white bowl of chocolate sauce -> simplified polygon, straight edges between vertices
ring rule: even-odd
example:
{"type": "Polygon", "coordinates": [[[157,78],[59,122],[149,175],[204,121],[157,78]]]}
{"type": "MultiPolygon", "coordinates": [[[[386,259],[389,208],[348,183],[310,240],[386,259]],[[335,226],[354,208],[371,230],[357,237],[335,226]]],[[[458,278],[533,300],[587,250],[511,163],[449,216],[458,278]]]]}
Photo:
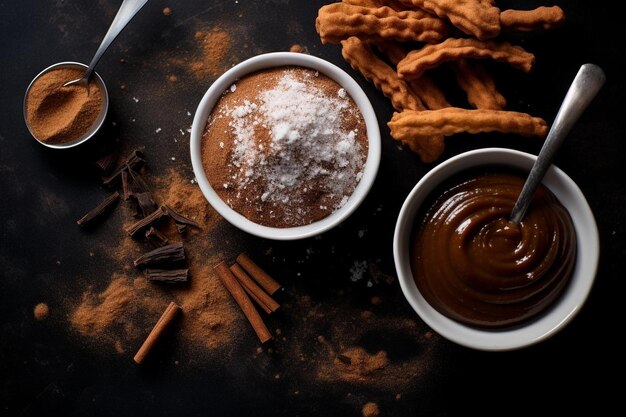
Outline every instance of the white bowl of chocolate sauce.
{"type": "Polygon", "coordinates": [[[244,231],[260,237],[277,240],[294,240],[314,236],[335,227],[353,213],[369,192],[378,171],[381,151],[379,126],[375,113],[366,95],[353,78],[336,66],[320,58],[300,53],[275,52],[253,57],[228,70],[211,85],[199,104],[194,117],[191,134],[191,160],[196,179],[208,203],[231,224],[244,231]]]}
{"type": "Polygon", "coordinates": [[[464,346],[485,351],[500,351],[517,349],[537,343],[555,334],[570,322],[580,310],[588,296],[595,278],[599,256],[599,237],[593,214],[583,194],[573,180],[557,167],[552,166],[543,180],[542,190],[535,194],[531,210],[519,226],[508,222],[508,214],[537,156],[509,149],[489,148],[464,153],[445,161],[422,178],[407,197],[399,214],[394,237],[394,258],[401,288],[408,302],[427,325],[447,339],[464,346]]]}

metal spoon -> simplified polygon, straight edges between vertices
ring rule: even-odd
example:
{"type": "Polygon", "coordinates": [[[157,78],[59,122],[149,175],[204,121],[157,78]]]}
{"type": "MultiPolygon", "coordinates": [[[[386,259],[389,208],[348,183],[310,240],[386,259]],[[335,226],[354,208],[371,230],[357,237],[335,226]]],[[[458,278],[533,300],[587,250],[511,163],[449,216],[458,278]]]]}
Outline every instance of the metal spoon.
{"type": "Polygon", "coordinates": [[[81,84],[87,88],[87,93],[89,94],[88,84],[95,67],[102,56],[114,40],[142,7],[146,4],[148,0],[124,0],[119,9],[113,21],[83,76],[78,79],[70,81],[63,85],[66,86],[81,84]]]}
{"type": "Polygon", "coordinates": [[[519,224],[526,212],[531,202],[534,192],[542,180],[551,164],[552,158],[576,122],[591,102],[607,79],[602,69],[595,64],[585,64],[580,68],[563,101],[546,139],[515,204],[510,217],[512,223],[519,224]]]}

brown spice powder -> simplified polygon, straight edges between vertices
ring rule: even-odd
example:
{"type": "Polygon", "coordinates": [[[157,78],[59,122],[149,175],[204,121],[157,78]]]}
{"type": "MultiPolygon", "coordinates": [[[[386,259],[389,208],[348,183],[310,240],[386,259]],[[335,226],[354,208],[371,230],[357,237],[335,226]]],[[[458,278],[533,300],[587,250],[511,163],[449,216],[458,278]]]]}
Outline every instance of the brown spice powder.
{"type": "Polygon", "coordinates": [[[40,321],[42,321],[46,319],[49,315],[49,308],[47,304],[43,303],[38,303],[34,308],[33,313],[35,320],[40,321]]]}
{"type": "Polygon", "coordinates": [[[364,121],[355,103],[337,83],[328,77],[315,71],[299,67],[281,67],[257,72],[241,79],[222,96],[211,114],[203,135],[202,150],[203,165],[209,181],[218,194],[230,207],[255,223],[280,228],[306,225],[326,217],[345,203],[358,183],[367,153],[367,136],[364,121]],[[307,103],[295,104],[274,92],[287,88],[286,92],[303,100],[303,94],[308,93],[311,98],[307,103]],[[334,121],[327,112],[322,115],[319,110],[330,107],[345,106],[340,112],[341,116],[334,121]],[[284,139],[279,129],[286,129],[297,139],[284,139]],[[277,98],[264,102],[261,95],[270,92],[277,98]],[[273,117],[280,118],[286,113],[292,117],[285,121],[273,121],[273,117]],[[348,148],[347,157],[342,153],[348,148]]]}
{"type": "Polygon", "coordinates": [[[102,93],[95,82],[91,81],[89,85],[89,94],[83,85],[62,86],[68,81],[80,78],[84,74],[84,70],[73,68],[59,68],[47,72],[35,80],[28,93],[26,100],[26,118],[34,136],[42,142],[53,144],[67,143],[79,139],[88,132],[100,113],[103,101],[102,93]]]}
{"type": "Polygon", "coordinates": [[[197,78],[204,78],[208,76],[215,77],[219,76],[225,69],[225,58],[231,48],[231,40],[229,34],[220,27],[216,27],[208,31],[197,31],[195,34],[195,39],[198,44],[200,51],[200,58],[192,62],[191,66],[191,70],[197,78]]]}
{"type": "Polygon", "coordinates": [[[378,406],[377,404],[372,402],[369,402],[364,405],[362,409],[362,413],[363,417],[377,417],[380,415],[380,411],[378,406]]]}
{"type": "MultiPolygon", "coordinates": [[[[183,239],[172,223],[165,223],[158,226],[172,242],[184,240],[190,272],[190,280],[187,286],[165,286],[147,282],[141,272],[132,267],[132,260],[149,248],[143,244],[124,235],[118,248],[111,255],[124,269],[127,275],[112,273],[108,287],[101,291],[90,289],[84,293],[81,303],[70,316],[70,324],[82,335],[92,337],[109,344],[119,354],[135,350],[169,302],[173,300],[183,308],[180,335],[185,339],[213,351],[227,349],[238,336],[242,318],[217,277],[213,274],[212,267],[224,256],[214,248],[213,235],[221,220],[207,203],[198,187],[172,169],[165,176],[154,179],[158,190],[155,197],[160,204],[166,204],[182,214],[198,222],[203,228],[199,231],[192,227],[183,239]]],[[[125,205],[125,217],[130,220],[132,210],[125,205]]]]}
{"type": "Polygon", "coordinates": [[[370,354],[364,349],[360,347],[353,347],[343,351],[334,361],[334,365],[341,375],[343,380],[355,382],[362,381],[368,376],[372,374],[374,371],[382,369],[389,364],[386,351],[380,351],[375,354],[370,354]]]}

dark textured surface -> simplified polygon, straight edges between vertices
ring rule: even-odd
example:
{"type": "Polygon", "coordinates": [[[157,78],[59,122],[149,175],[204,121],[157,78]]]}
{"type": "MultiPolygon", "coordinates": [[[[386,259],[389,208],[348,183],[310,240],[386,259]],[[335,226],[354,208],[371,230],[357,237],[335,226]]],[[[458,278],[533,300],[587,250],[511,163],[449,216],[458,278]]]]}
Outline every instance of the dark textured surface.
{"type": "MultiPolygon", "coordinates": [[[[386,125],[392,109],[380,93],[351,71],[370,97],[382,125],[383,153],[378,180],[364,204],[341,228],[305,242],[277,243],[250,237],[228,226],[224,232],[235,245],[269,264],[265,252],[272,248],[272,272],[294,293],[309,294],[316,309],[329,309],[327,326],[297,333],[297,317],[287,314],[272,319],[272,328],[280,327],[288,337],[311,337],[304,347],[315,350],[315,334],[333,335],[339,329],[360,334],[357,342],[372,352],[385,349],[398,370],[405,361],[424,362],[412,383],[388,389],[380,386],[319,381],[313,367],[303,366],[277,341],[275,355],[252,358],[256,342],[251,334],[225,358],[203,358],[174,337],[156,353],[159,359],[140,369],[126,355],[96,349],[69,328],[67,314],[90,281],[84,277],[107,277],[114,261],[105,256],[106,248],[119,242],[119,221],[113,220],[86,234],[77,228],[74,221],[106,195],[86,166],[96,146],[60,153],[43,148],[29,137],[21,115],[23,93],[33,76],[52,63],[68,60],[89,61],[121,2],[100,0],[0,1],[0,63],[0,147],[0,265],[0,415],[343,415],[359,415],[365,401],[378,402],[382,415],[526,415],[544,410],[566,414],[586,406],[616,408],[623,402],[607,378],[622,360],[623,347],[614,334],[623,327],[621,306],[626,205],[624,171],[626,160],[623,66],[624,13],[605,2],[555,2],[565,9],[568,21],[560,30],[510,36],[538,57],[535,69],[529,76],[495,64],[498,83],[511,109],[527,111],[551,121],[579,65],[592,61],[605,69],[609,81],[556,157],[556,163],[578,183],[594,211],[600,232],[602,256],[595,286],[584,309],[567,328],[548,341],[518,352],[484,353],[461,348],[438,338],[428,350],[413,338],[386,328],[388,322],[415,318],[396,283],[367,285],[368,277],[352,283],[350,269],[356,261],[376,264],[387,274],[394,275],[391,243],[395,219],[406,194],[429,168],[389,138],[386,125]],[[379,319],[376,326],[361,330],[357,313],[361,309],[371,309],[379,319]],[[41,323],[33,320],[33,306],[43,300],[51,306],[51,316],[41,323]],[[379,307],[369,305],[374,294],[384,301],[379,307]]],[[[188,136],[177,133],[189,127],[195,106],[214,78],[199,79],[178,70],[179,83],[168,84],[168,56],[186,57],[196,31],[220,25],[231,34],[235,45],[226,58],[233,63],[262,52],[287,50],[293,42],[306,46],[310,52],[347,69],[337,46],[320,44],[313,23],[322,1],[273,0],[208,2],[151,0],[105,55],[97,68],[109,88],[111,104],[107,126],[95,146],[117,138],[127,148],[142,144],[153,171],[175,167],[189,176],[188,136]],[[173,7],[173,15],[162,16],[164,6],[173,7]]],[[[466,150],[495,145],[538,153],[540,141],[496,135],[450,137],[444,159],[466,150]]],[[[501,2],[505,4],[530,7],[529,2],[501,2]]]]}

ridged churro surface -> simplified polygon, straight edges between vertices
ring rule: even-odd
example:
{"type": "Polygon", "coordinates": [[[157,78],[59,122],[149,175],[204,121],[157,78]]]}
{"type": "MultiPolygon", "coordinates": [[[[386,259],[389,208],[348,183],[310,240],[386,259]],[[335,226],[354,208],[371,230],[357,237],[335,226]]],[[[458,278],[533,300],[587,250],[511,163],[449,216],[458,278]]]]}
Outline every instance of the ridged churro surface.
{"type": "Polygon", "coordinates": [[[525,72],[530,71],[535,61],[534,55],[519,47],[506,42],[482,41],[466,38],[450,38],[438,44],[427,45],[421,49],[410,52],[403,60],[398,63],[397,68],[400,78],[418,78],[426,71],[436,67],[447,61],[463,59],[492,59],[496,61],[505,62],[525,72]]]}
{"type": "Polygon", "coordinates": [[[316,29],[320,36],[322,43],[337,43],[352,36],[356,36],[363,40],[386,40],[436,42],[444,38],[447,33],[447,26],[442,20],[435,17],[425,17],[422,12],[408,11],[397,12],[389,7],[371,8],[351,5],[344,3],[334,3],[322,7],[319,11],[316,21],[316,29]]]}
{"type": "Polygon", "coordinates": [[[470,133],[493,132],[512,133],[524,136],[533,136],[544,137],[547,133],[547,124],[543,119],[531,116],[525,113],[509,111],[479,109],[471,110],[453,107],[437,110],[415,111],[406,111],[395,113],[388,125],[394,138],[401,141],[408,140],[412,137],[447,136],[458,133],[465,132],[470,133]]]}
{"type": "Polygon", "coordinates": [[[421,101],[411,93],[405,81],[399,79],[396,72],[388,65],[376,56],[369,45],[355,37],[342,41],[342,55],[347,62],[356,70],[360,72],[363,76],[374,84],[376,88],[382,91],[384,95],[390,99],[393,106],[396,110],[410,109],[413,110],[423,110],[425,108],[421,101]]]}

